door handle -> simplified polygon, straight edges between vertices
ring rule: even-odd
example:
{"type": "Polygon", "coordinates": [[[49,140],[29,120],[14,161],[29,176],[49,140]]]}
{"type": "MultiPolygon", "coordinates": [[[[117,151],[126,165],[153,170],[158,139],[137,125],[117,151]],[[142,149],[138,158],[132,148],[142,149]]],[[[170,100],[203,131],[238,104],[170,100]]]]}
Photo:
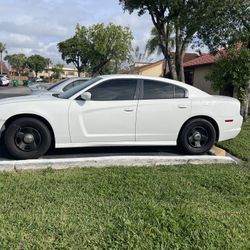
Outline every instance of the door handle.
{"type": "Polygon", "coordinates": [[[135,109],[131,109],[127,108],[129,109],[124,109],[125,112],[133,112],[134,110],[135,109]]]}
{"type": "Polygon", "coordinates": [[[188,106],[184,104],[180,104],[179,103],[178,108],[183,109],[188,108],[188,106]]]}

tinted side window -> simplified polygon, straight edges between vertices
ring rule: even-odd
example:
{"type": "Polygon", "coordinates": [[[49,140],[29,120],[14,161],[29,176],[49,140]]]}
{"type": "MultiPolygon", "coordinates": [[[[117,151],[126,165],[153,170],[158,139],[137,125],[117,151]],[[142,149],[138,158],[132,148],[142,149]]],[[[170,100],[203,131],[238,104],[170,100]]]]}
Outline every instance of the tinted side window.
{"type": "Polygon", "coordinates": [[[88,80],[76,80],[78,81],[74,81],[74,83],[73,87],[78,86],[82,84],[88,80]]]}
{"type": "Polygon", "coordinates": [[[76,86],[78,86],[84,83],[85,82],[87,81],[85,80],[76,80],[78,81],[74,81],[69,84],[63,88],[63,91],[66,91],[76,86]]]}
{"type": "Polygon", "coordinates": [[[116,79],[112,80],[109,80],[87,91],[90,92],[92,96],[91,97],[92,100],[101,101],[122,100],[134,100],[135,95],[136,91],[137,81],[136,79],[116,79]]]}
{"type": "Polygon", "coordinates": [[[185,89],[182,88],[178,86],[175,86],[175,98],[185,98],[186,97],[185,94],[185,89]]]}
{"type": "Polygon", "coordinates": [[[149,80],[144,80],[144,92],[143,99],[164,99],[181,98],[185,98],[185,90],[182,88],[178,86],[175,86],[175,85],[162,82],[153,81],[149,80]]]}
{"type": "Polygon", "coordinates": [[[63,88],[63,90],[64,92],[74,87],[74,82],[72,82],[70,83],[63,88]]]}

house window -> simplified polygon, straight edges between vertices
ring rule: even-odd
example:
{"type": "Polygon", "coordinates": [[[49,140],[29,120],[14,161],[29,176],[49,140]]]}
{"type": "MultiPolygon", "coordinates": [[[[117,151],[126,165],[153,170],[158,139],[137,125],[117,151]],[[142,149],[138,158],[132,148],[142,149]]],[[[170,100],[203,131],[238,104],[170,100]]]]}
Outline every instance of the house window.
{"type": "Polygon", "coordinates": [[[184,72],[185,78],[185,82],[190,85],[193,85],[193,81],[194,71],[192,70],[185,70],[184,72]]]}

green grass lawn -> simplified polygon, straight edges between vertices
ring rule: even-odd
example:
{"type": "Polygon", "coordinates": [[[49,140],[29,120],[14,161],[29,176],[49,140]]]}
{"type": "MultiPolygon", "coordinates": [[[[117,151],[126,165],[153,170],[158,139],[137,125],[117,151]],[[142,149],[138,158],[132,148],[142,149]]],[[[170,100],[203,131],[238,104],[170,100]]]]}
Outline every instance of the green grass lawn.
{"type": "Polygon", "coordinates": [[[33,172],[5,173],[0,173],[0,249],[234,249],[250,249],[250,163],[244,165],[183,166],[150,168],[136,168],[76,169],[61,171],[46,170],[33,172]]]}
{"type": "Polygon", "coordinates": [[[235,138],[231,140],[223,142],[218,143],[218,145],[226,150],[230,153],[244,160],[249,161],[250,161],[250,118],[247,123],[243,124],[241,133],[235,138]]]}
{"type": "Polygon", "coordinates": [[[43,171],[28,171],[13,173],[0,173],[0,249],[167,249],[250,249],[250,123],[244,125],[242,131],[238,137],[230,141],[219,143],[219,146],[223,147],[236,156],[249,161],[241,165],[178,166],[166,167],[138,168],[74,169],[62,171],[54,171],[50,169],[43,171]]]}

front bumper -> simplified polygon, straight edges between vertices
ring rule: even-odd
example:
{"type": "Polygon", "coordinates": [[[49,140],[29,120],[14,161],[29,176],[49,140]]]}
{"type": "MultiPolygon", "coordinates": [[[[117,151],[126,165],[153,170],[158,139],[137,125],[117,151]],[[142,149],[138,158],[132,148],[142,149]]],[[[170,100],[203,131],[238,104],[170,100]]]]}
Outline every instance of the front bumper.
{"type": "Polygon", "coordinates": [[[2,133],[5,129],[4,123],[5,125],[5,120],[1,120],[0,118],[0,139],[2,134],[2,133]]]}

